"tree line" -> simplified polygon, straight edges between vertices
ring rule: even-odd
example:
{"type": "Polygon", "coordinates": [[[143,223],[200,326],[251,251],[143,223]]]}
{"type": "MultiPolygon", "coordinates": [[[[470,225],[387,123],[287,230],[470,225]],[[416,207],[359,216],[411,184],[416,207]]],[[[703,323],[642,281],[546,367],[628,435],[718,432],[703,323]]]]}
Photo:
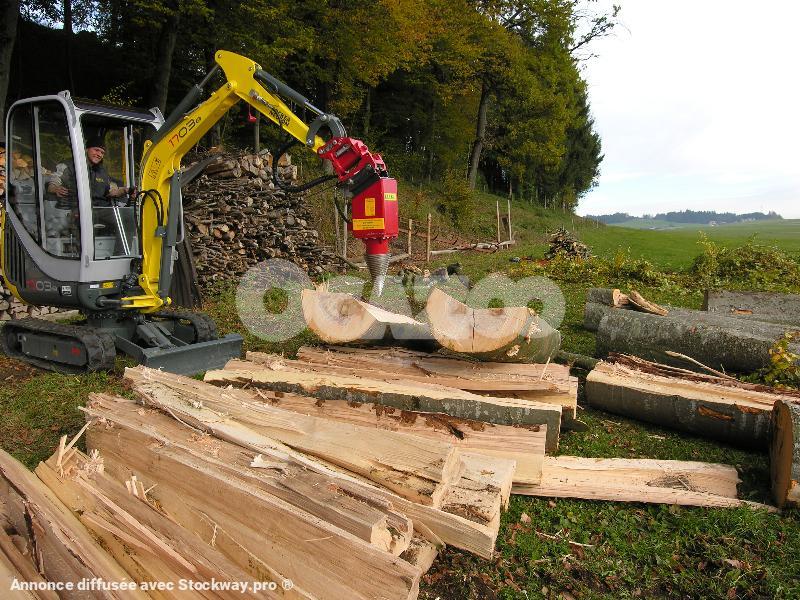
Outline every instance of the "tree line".
{"type": "Polygon", "coordinates": [[[689,209],[682,211],[675,211],[639,217],[620,212],[607,215],[587,215],[586,218],[593,219],[606,224],[615,224],[634,220],[659,220],[677,223],[706,224],[712,221],[719,223],[736,223],[740,222],[782,219],[782,216],[774,211],[768,213],[756,212],[739,214],[727,212],[722,213],[713,211],[694,211],[689,209]]]}
{"type": "MultiPolygon", "coordinates": [[[[601,140],[595,130],[580,62],[590,56],[590,42],[612,32],[619,8],[608,14],[592,11],[592,0],[255,0],[243,4],[217,0],[0,0],[0,110],[18,98],[68,89],[76,96],[169,110],[211,68],[217,48],[243,53],[311,99],[316,106],[340,116],[350,132],[382,153],[394,174],[418,183],[462,179],[467,185],[515,195],[533,202],[574,209],[581,196],[595,184],[602,159],[601,140]]],[[[252,126],[247,124],[247,107],[232,112],[217,132],[228,142],[252,145],[252,126]]],[[[279,134],[264,127],[267,139],[279,134]]]]}

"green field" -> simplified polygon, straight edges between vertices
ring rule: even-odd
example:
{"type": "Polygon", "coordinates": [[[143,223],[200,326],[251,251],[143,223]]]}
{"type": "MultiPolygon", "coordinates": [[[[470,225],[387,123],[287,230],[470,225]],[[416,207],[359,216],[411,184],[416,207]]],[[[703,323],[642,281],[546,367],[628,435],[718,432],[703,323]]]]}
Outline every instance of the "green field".
{"type": "Polygon", "coordinates": [[[800,220],[777,220],[734,224],[716,227],[688,227],[670,231],[652,231],[610,226],[579,231],[584,240],[591,245],[597,254],[608,257],[612,256],[618,249],[629,250],[633,256],[642,256],[662,268],[679,269],[688,267],[699,252],[697,243],[702,235],[721,245],[729,247],[740,245],[752,237],[758,244],[776,246],[793,256],[800,257],[800,220]]]}
{"type": "MultiPolygon", "coordinates": [[[[422,582],[420,597],[426,600],[516,598],[800,598],[800,511],[786,511],[783,516],[746,508],[728,510],[513,496],[509,511],[504,515],[495,559],[487,561],[447,548],[422,582]]],[[[782,247],[774,262],[748,270],[748,252],[735,256],[742,270],[694,273],[687,270],[701,250],[699,229],[663,232],[604,226],[557,211],[514,204],[512,217],[518,245],[496,254],[468,252],[439,257],[428,269],[458,261],[473,281],[494,270],[514,277],[545,275],[558,283],[566,299],[566,316],[561,328],[564,350],[590,355],[595,351],[594,335],[581,327],[587,288],[594,286],[634,287],[656,302],[698,308],[708,279],[722,286],[752,286],[756,276],[758,287],[800,292],[800,220],[704,228],[707,237],[722,247],[740,246],[756,233],[758,243],[782,247]],[[543,261],[548,234],[563,224],[592,246],[598,258],[590,261],[543,261]]],[[[78,409],[90,391],[127,392],[121,378],[122,359],[115,374],[63,376],[39,371],[0,357],[0,445],[32,468],[56,448],[60,434],[76,434],[85,419],[78,409]]],[[[593,457],[641,457],[719,462],[735,465],[741,475],[740,498],[769,503],[769,460],[764,451],[747,451],[587,408],[581,385],[579,417],[588,425],[585,431],[563,432],[559,453],[593,457]]],[[[265,343],[249,334],[237,316],[233,286],[222,286],[207,295],[204,309],[214,317],[222,333],[236,331],[245,335],[245,349],[284,352],[291,357],[300,345],[320,342],[308,331],[281,345],[265,343]]],[[[435,211],[434,234],[436,248],[456,242],[494,239],[495,197],[481,195],[468,227],[455,232],[447,216],[435,211]]],[[[422,222],[435,203],[429,196],[409,197],[403,215],[422,222]]],[[[415,238],[414,246],[419,267],[425,240],[415,238]]]]}

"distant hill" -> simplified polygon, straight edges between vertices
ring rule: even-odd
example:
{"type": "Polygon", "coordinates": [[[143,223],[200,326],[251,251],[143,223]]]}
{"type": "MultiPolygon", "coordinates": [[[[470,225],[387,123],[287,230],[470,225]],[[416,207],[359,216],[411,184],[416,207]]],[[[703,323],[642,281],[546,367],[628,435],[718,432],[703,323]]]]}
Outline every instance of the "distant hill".
{"type": "Polygon", "coordinates": [[[711,226],[760,221],[779,220],[783,217],[774,211],[767,213],[758,212],[742,214],[728,213],[720,213],[713,211],[701,211],[683,210],[638,217],[623,213],[616,213],[608,215],[587,215],[586,218],[593,219],[606,224],[637,228],[652,229],[665,229],[678,228],[695,225],[711,226]]]}

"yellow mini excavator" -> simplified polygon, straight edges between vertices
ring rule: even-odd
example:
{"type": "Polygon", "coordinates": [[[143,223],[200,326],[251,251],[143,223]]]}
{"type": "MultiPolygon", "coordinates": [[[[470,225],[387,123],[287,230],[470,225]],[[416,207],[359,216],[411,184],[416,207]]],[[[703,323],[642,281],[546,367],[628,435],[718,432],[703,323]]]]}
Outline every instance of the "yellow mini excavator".
{"type": "Polygon", "coordinates": [[[68,92],[20,100],[10,107],[6,123],[7,188],[0,216],[0,270],[5,284],[18,299],[29,304],[80,309],[86,323],[71,325],[30,318],[7,322],[0,330],[0,345],[6,354],[48,369],[69,373],[112,369],[117,350],[146,365],[188,375],[217,367],[241,353],[242,338],[234,333],[220,338],[212,321],[204,314],[169,309],[169,291],[177,247],[183,236],[180,159],[237,102],[244,101],[288,133],[291,143],[300,142],[332,167],[332,173],[288,190],[298,192],[332,179],[350,202],[349,229],[365,243],[367,263],[376,288],[381,289],[389,260],[389,242],[398,232],[397,187],[379,154],[372,154],[361,141],[348,137],[339,119],[314,107],[306,98],[262,69],[254,60],[219,50],[213,70],[193,88],[165,120],[157,109],[137,111],[73,99],[68,92]],[[221,69],[225,82],[205,100],[203,90],[221,69]],[[292,105],[315,117],[306,125],[288,106],[292,105]]]}

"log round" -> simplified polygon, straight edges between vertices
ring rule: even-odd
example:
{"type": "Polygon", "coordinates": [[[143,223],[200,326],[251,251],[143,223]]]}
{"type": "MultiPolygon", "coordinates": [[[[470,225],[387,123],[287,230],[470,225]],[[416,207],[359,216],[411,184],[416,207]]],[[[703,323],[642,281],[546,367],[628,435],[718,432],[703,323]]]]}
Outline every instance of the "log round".
{"type": "Polygon", "coordinates": [[[468,306],[436,288],[431,293],[427,302],[426,311],[433,337],[444,347],[455,352],[468,354],[484,360],[503,362],[543,362],[553,357],[560,347],[561,335],[535,313],[526,307],[515,307],[475,309],[468,306]]]}
{"type": "Polygon", "coordinates": [[[773,496],[778,507],[795,507],[800,506],[800,404],[796,401],[777,401],[774,406],[772,418],[773,435],[770,447],[770,467],[773,496]]]}
{"type": "Polygon", "coordinates": [[[304,317],[309,328],[325,342],[335,344],[356,342],[363,343],[374,343],[389,342],[415,346],[430,346],[432,342],[430,333],[426,325],[406,316],[393,313],[358,300],[349,294],[305,289],[302,293],[302,306],[304,317]]]}

